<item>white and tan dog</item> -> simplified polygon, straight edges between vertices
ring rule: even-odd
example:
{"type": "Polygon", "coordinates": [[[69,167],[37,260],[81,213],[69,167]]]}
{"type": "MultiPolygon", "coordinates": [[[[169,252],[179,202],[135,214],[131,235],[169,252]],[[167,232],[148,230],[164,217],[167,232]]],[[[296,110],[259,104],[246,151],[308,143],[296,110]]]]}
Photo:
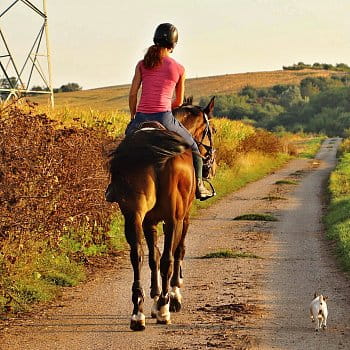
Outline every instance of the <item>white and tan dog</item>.
{"type": "Polygon", "coordinates": [[[310,315],[312,322],[316,322],[315,331],[319,331],[320,328],[326,329],[327,325],[328,310],[327,306],[326,301],[328,297],[315,293],[314,298],[310,305],[310,315]]]}

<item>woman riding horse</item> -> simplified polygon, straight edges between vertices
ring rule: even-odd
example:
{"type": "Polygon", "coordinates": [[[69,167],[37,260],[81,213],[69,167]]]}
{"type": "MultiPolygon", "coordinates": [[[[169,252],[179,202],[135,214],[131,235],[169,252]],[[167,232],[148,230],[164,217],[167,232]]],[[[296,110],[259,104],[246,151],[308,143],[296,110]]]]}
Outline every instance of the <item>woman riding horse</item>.
{"type": "MultiPolygon", "coordinates": [[[[185,238],[188,230],[190,209],[195,196],[196,184],[193,166],[192,151],[185,139],[176,133],[165,129],[157,127],[157,123],[149,122],[133,133],[126,136],[112,153],[109,163],[111,178],[111,186],[114,190],[114,197],[125,219],[125,235],[130,248],[130,255],[134,276],[132,291],[133,310],[130,324],[131,330],[138,331],[145,329],[145,315],[143,310],[144,300],[144,293],[141,281],[141,270],[144,258],[142,239],[145,237],[149,252],[149,265],[151,272],[151,291],[150,295],[154,302],[151,312],[152,316],[157,318],[157,323],[164,324],[170,324],[170,311],[180,311],[182,303],[181,289],[183,280],[182,265],[185,253],[185,238]],[[157,245],[158,238],[157,225],[163,221],[164,239],[164,247],[162,255],[157,245]]],[[[186,105],[175,110],[176,115],[189,129],[195,137],[204,160],[206,177],[215,176],[215,155],[212,130],[210,123],[211,113],[214,107],[214,98],[212,98],[207,107],[203,109],[198,106],[186,105]]]]}
{"type": "Polygon", "coordinates": [[[185,252],[185,239],[189,224],[189,213],[194,197],[204,200],[215,195],[205,188],[202,182],[203,156],[205,167],[205,178],[213,176],[215,172],[215,156],[212,129],[210,123],[211,114],[214,107],[214,97],[205,109],[191,105],[181,106],[184,98],[184,68],[169,56],[177,41],[177,31],[175,27],[167,23],[158,26],[154,38],[155,45],[149,48],[143,61],[138,63],[130,92],[129,100],[131,119],[126,131],[126,137],[111,154],[109,166],[112,181],[106,192],[106,199],[111,202],[117,202],[125,219],[125,237],[130,246],[130,257],[134,274],[132,289],[133,310],[130,325],[132,330],[138,331],[145,329],[145,316],[143,311],[144,293],[141,281],[141,271],[144,255],[141,237],[145,237],[149,252],[149,266],[151,270],[151,297],[154,301],[151,313],[162,324],[170,324],[170,311],[179,311],[182,303],[180,289],[182,285],[182,263],[185,252]],[[158,235],[157,226],[160,221],[164,223],[164,247],[162,255],[157,246],[158,235]],[[137,107],[137,94],[142,82],[142,91],[140,103],[137,107]],[[176,116],[192,132],[194,139],[187,130],[172,114],[172,108],[176,116]],[[171,102],[174,91],[176,96],[175,101],[171,102]]]}
{"type": "MultiPolygon", "coordinates": [[[[183,66],[170,57],[178,41],[178,32],[175,26],[169,23],[163,23],[157,27],[153,38],[154,44],[148,50],[143,59],[137,64],[129,95],[129,105],[131,117],[131,121],[126,130],[126,136],[138,129],[140,124],[150,121],[156,121],[163,125],[167,130],[173,131],[183,137],[192,149],[193,165],[195,170],[196,182],[196,197],[202,201],[207,199],[213,196],[213,192],[207,190],[203,184],[202,175],[203,161],[199,151],[198,146],[189,132],[172,114],[172,110],[182,105],[184,98],[185,71],[183,66]],[[142,90],[139,104],[137,106],[137,98],[139,89],[142,83],[142,90]],[[172,100],[175,91],[175,98],[172,102],[172,100]]],[[[114,200],[113,188],[109,187],[106,194],[106,200],[113,202],[114,200]]]]}

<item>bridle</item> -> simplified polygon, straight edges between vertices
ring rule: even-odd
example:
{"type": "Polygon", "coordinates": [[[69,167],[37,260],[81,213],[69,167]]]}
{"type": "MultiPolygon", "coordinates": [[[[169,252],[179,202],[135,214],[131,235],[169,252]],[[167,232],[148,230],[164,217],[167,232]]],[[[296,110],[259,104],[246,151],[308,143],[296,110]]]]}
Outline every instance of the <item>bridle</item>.
{"type": "Polygon", "coordinates": [[[203,133],[200,141],[196,140],[195,140],[198,146],[202,146],[206,151],[206,152],[203,157],[203,178],[208,179],[212,168],[215,161],[215,149],[213,143],[212,130],[211,130],[209,118],[205,112],[203,112],[203,114],[205,122],[205,128],[203,131],[203,133]],[[204,144],[203,142],[206,137],[207,137],[209,141],[209,145],[204,144]]]}

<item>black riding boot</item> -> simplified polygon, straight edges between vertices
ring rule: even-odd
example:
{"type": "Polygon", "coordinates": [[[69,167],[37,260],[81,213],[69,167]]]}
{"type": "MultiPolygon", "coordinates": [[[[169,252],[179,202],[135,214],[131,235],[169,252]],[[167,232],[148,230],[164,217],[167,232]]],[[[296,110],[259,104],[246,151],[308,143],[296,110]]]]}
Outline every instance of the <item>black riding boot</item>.
{"type": "Polygon", "coordinates": [[[202,179],[202,175],[203,161],[200,155],[197,154],[193,152],[193,163],[195,171],[196,181],[197,186],[196,191],[196,198],[201,200],[202,201],[207,199],[213,196],[213,193],[212,193],[205,187],[202,179]]]}

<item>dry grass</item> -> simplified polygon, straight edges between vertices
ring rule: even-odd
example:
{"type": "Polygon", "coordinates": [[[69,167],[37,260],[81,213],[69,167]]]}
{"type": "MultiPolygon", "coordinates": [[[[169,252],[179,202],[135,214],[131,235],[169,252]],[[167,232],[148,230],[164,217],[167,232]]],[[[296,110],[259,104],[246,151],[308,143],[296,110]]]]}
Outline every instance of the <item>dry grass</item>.
{"type": "Polygon", "coordinates": [[[116,111],[102,111],[98,109],[93,109],[89,107],[76,107],[58,106],[54,109],[40,104],[37,108],[37,112],[46,114],[50,119],[58,121],[67,127],[88,128],[101,128],[108,131],[107,132],[112,136],[116,137],[123,134],[126,127],[131,118],[128,113],[116,111]]]}
{"type": "MultiPolygon", "coordinates": [[[[317,70],[287,71],[279,70],[278,71],[258,72],[233,74],[189,79],[186,82],[186,95],[191,95],[195,98],[194,102],[197,103],[202,96],[208,96],[226,94],[237,92],[247,85],[255,87],[268,87],[280,84],[298,84],[303,79],[307,77],[328,77],[336,73],[332,71],[317,70]]],[[[105,111],[128,110],[128,101],[129,85],[114,86],[80,91],[68,93],[60,93],[55,95],[55,102],[58,107],[86,107],[99,110],[103,112],[105,111]]],[[[47,97],[43,96],[32,98],[43,105],[47,104],[47,97]]]]}

